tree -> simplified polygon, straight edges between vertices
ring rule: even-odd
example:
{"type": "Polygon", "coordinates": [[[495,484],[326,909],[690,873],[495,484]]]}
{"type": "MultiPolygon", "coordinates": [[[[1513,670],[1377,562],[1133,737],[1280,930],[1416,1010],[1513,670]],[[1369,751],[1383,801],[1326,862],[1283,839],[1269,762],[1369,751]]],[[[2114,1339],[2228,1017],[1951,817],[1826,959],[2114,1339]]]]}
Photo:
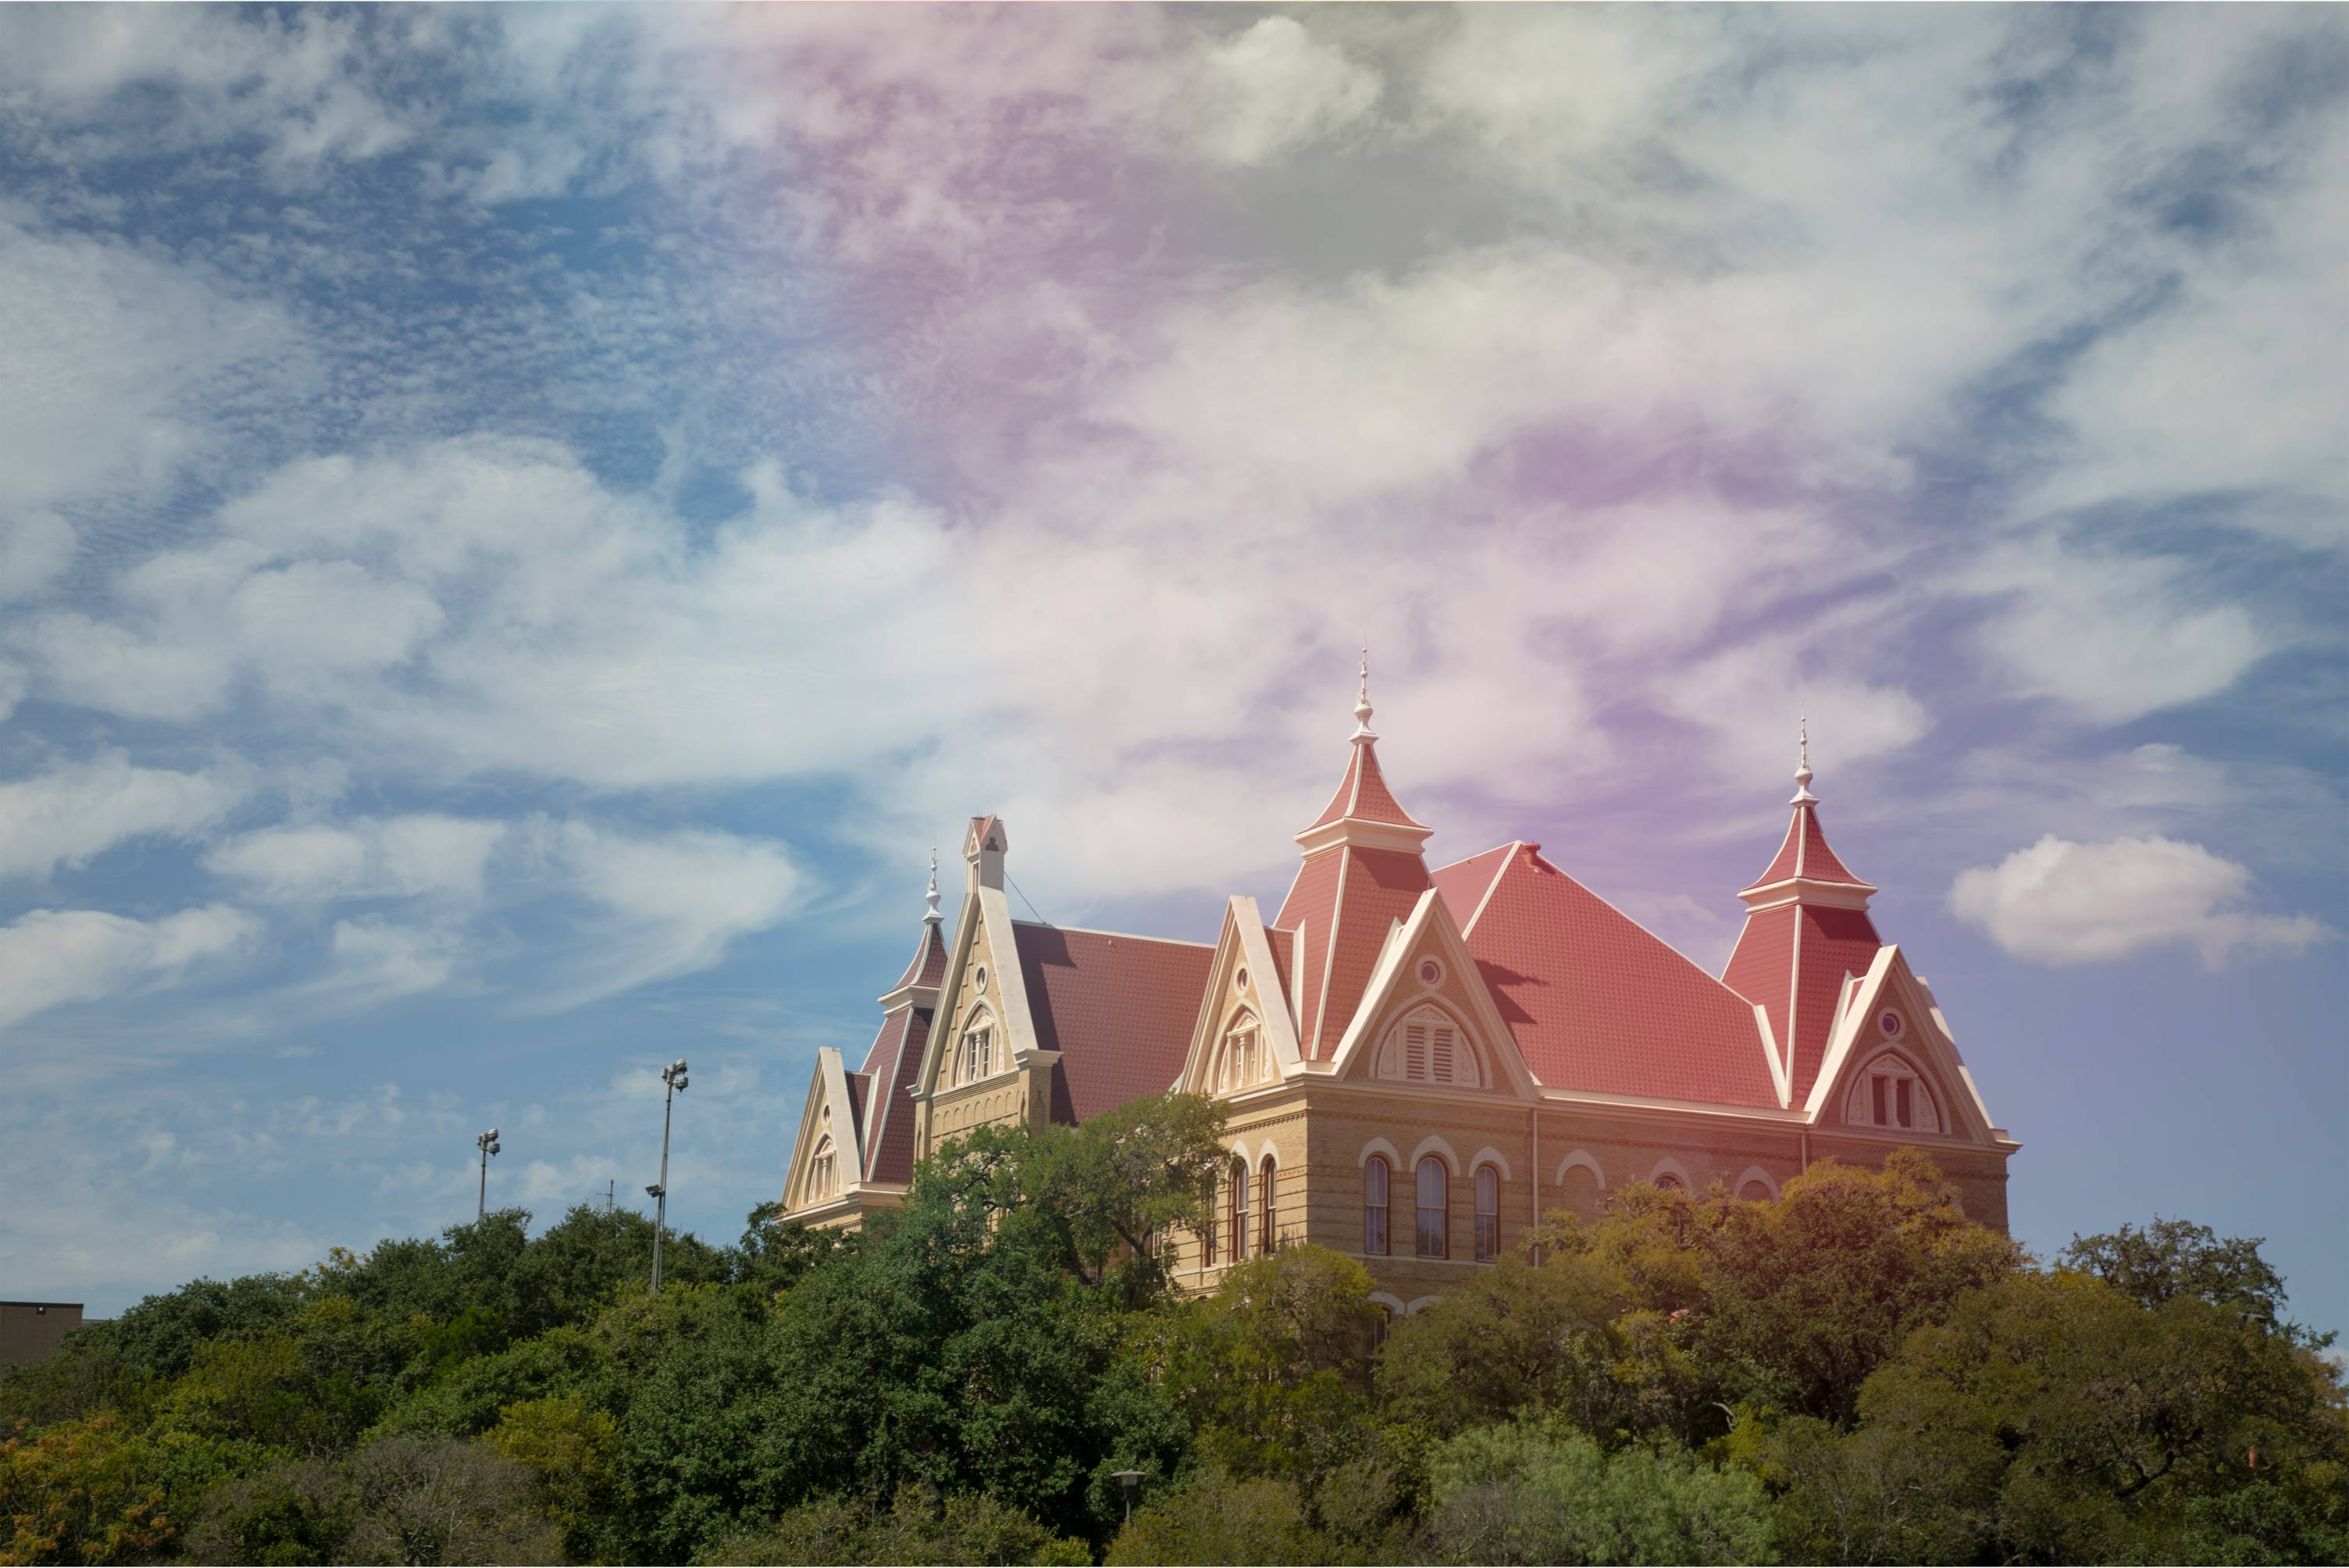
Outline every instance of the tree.
{"type": "Polygon", "coordinates": [[[2271,1560],[2338,1558],[2349,1536],[2349,1428],[2338,1371],[2303,1347],[2246,1319],[2238,1307],[2176,1295],[2151,1308],[2089,1276],[2024,1274],[1961,1297],[1942,1323],[1920,1328],[1862,1389],[1856,1432],[1791,1422],[1772,1448],[1790,1542],[1798,1553],[1847,1562],[1995,1557],[2036,1561],[2179,1560],[2233,1538],[2260,1541],[2271,1560]],[[2277,1531],[2260,1501],[2289,1501],[2298,1518],[2292,1531],[2277,1531]]]}
{"type": "Polygon", "coordinates": [[[110,1414],[29,1431],[21,1424],[0,1443],[0,1517],[6,1520],[10,1532],[0,1563],[93,1564],[135,1562],[164,1547],[178,1532],[164,1507],[165,1490],[156,1475],[158,1460],[153,1444],[110,1414]]]}
{"type": "Polygon", "coordinates": [[[1113,1540],[1103,1560],[1106,1564],[1319,1564],[1341,1561],[1336,1543],[1309,1524],[1299,1491],[1291,1481],[1266,1479],[1234,1480],[1217,1471],[1207,1471],[1183,1487],[1141,1507],[1113,1540]]]}
{"type": "Polygon", "coordinates": [[[1432,1461],[1428,1544],[1440,1561],[1506,1563],[1750,1563],[1771,1562],[1771,1508],[1762,1485],[1749,1474],[1713,1468],[1679,1449],[1630,1447],[1610,1455],[1583,1434],[1523,1423],[1471,1429],[1444,1445],[1432,1461]]]}
{"type": "Polygon", "coordinates": [[[820,1499],[789,1511],[768,1525],[725,1538],[707,1557],[708,1562],[732,1564],[1092,1564],[1093,1553],[1082,1540],[1057,1536],[1029,1513],[1006,1507],[983,1493],[960,1493],[941,1499],[925,1488],[909,1486],[899,1489],[886,1511],[872,1510],[838,1498],[820,1499]]]}
{"type": "Polygon", "coordinates": [[[349,1561],[401,1564],[541,1563],[554,1561],[560,1545],[555,1526],[532,1508],[529,1470],[481,1442],[403,1437],[385,1439],[357,1452],[350,1465],[359,1501],[359,1513],[344,1548],[349,1561]]]}
{"type": "MultiPolygon", "coordinates": [[[[2189,1297],[2241,1312],[2271,1329],[2306,1334],[2283,1325],[2284,1280],[2259,1253],[2264,1238],[2219,1238],[2209,1226],[2158,1217],[2148,1228],[2125,1223],[2118,1231],[2083,1237],[2075,1233],[2058,1259],[2064,1266],[2092,1275],[2147,1307],[2158,1307],[2175,1298],[2189,1297]]],[[[2330,1333],[2310,1342],[2320,1348],[2333,1342],[2330,1333]]]]}
{"type": "Polygon", "coordinates": [[[1593,1432],[1607,1433],[1619,1426],[1615,1324],[1625,1308],[1626,1288],[1618,1272],[1592,1253],[1553,1247],[1538,1264],[1520,1251],[1470,1276],[1432,1305],[1394,1326],[1380,1360],[1379,1388],[1391,1418],[1416,1423],[1441,1438],[1475,1427],[1557,1411],[1593,1432]]]}

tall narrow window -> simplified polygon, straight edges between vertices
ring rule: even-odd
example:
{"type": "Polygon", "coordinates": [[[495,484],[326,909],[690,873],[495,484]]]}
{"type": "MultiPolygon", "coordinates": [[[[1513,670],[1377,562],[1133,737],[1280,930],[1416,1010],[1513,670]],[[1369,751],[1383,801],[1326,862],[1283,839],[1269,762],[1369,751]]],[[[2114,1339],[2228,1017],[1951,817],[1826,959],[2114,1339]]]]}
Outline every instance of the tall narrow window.
{"type": "Polygon", "coordinates": [[[1243,1261],[1247,1254],[1249,1208],[1249,1171],[1245,1163],[1236,1162],[1232,1168],[1230,1206],[1231,1210],[1231,1257],[1234,1264],[1243,1261]]]}
{"type": "Polygon", "coordinates": [[[1440,1159],[1432,1155],[1421,1160],[1415,1172],[1416,1202],[1416,1253],[1421,1257],[1443,1258],[1448,1256],[1447,1218],[1448,1209],[1447,1172],[1440,1159]]]}
{"type": "Polygon", "coordinates": [[[1258,1200],[1261,1211],[1259,1252],[1268,1256],[1278,1249],[1276,1210],[1277,1168],[1273,1156],[1268,1152],[1261,1161],[1261,1191],[1258,1200]]]}
{"type": "Polygon", "coordinates": [[[1382,1156],[1372,1155],[1364,1163],[1364,1253],[1371,1255],[1382,1256],[1389,1253],[1389,1164],[1382,1156]]]}
{"type": "Polygon", "coordinates": [[[1912,1081],[1903,1077],[1895,1083],[1897,1118],[1899,1125],[1903,1128],[1913,1127],[1912,1091],[1912,1081]]]}
{"type": "Polygon", "coordinates": [[[1489,1164],[1479,1167],[1475,1173],[1475,1256],[1480,1261],[1490,1261],[1498,1255],[1498,1175],[1495,1168],[1489,1164]]]}
{"type": "Polygon", "coordinates": [[[1882,1075],[1875,1075],[1871,1078],[1873,1120],[1876,1125],[1882,1126],[1890,1124],[1887,1114],[1888,1078],[1882,1075]]]}

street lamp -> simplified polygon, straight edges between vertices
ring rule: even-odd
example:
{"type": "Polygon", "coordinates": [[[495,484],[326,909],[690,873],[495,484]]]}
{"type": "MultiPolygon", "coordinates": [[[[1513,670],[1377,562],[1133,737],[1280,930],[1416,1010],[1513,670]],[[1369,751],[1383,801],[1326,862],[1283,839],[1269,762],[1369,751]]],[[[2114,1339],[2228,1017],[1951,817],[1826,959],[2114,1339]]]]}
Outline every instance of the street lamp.
{"type": "Polygon", "coordinates": [[[477,1225],[486,1218],[486,1168],[488,1159],[500,1151],[499,1129],[493,1128],[477,1136],[477,1147],[480,1151],[481,1173],[480,1197],[477,1211],[477,1225]]]}
{"type": "Polygon", "coordinates": [[[1125,1523],[1130,1525],[1144,1472],[1133,1470],[1112,1472],[1112,1478],[1120,1480],[1123,1495],[1125,1523]]]}
{"type": "Polygon", "coordinates": [[[645,1190],[657,1201],[652,1265],[652,1290],[657,1294],[660,1286],[662,1243],[665,1226],[669,1136],[674,1096],[688,1088],[687,1061],[681,1057],[660,1071],[667,1088],[665,1094],[664,1128],[660,1178],[658,1182],[645,1190]]]}

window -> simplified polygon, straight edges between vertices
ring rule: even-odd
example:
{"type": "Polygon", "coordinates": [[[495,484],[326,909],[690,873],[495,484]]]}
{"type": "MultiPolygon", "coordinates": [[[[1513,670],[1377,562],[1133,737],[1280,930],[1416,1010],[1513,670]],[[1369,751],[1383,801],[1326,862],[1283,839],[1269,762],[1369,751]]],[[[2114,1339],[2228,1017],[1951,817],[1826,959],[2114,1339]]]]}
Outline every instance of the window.
{"type": "Polygon", "coordinates": [[[1235,1016],[1224,1036],[1218,1061],[1210,1073],[1209,1085],[1210,1092],[1233,1092],[1246,1088],[1269,1076],[1270,1062],[1268,1050],[1262,1049],[1257,1020],[1252,1014],[1243,1011],[1235,1016]]]}
{"type": "Polygon", "coordinates": [[[1260,1169],[1261,1185],[1259,1202],[1261,1211],[1259,1252],[1268,1256],[1278,1249],[1276,1211],[1277,1168],[1273,1156],[1268,1153],[1263,1157],[1260,1169]]]}
{"type": "Polygon", "coordinates": [[[1374,1075],[1384,1078],[1430,1082],[1473,1088],[1481,1083],[1477,1058],[1454,1019],[1440,1007],[1431,1005],[1419,1006],[1394,1026],[1382,1043],[1375,1062],[1374,1075]]]}
{"type": "Polygon", "coordinates": [[[1656,1175],[1653,1179],[1653,1185],[1661,1191],[1670,1192],[1683,1191],[1683,1184],[1677,1176],[1670,1172],[1664,1172],[1656,1175]]]}
{"type": "Polygon", "coordinates": [[[992,1070],[991,1026],[988,1023],[976,1023],[963,1034],[957,1050],[951,1081],[955,1085],[970,1083],[989,1076],[992,1070]]]}
{"type": "Polygon", "coordinates": [[[1390,1168],[1384,1157],[1373,1154],[1364,1163],[1364,1253],[1375,1256],[1388,1255],[1390,1248],[1388,1218],[1390,1168]]]}
{"type": "Polygon", "coordinates": [[[1933,1132],[1943,1130],[1930,1084],[1901,1055],[1887,1052],[1870,1062],[1853,1088],[1846,1107],[1847,1120],[1855,1124],[1895,1130],[1933,1132]]]}
{"type": "Polygon", "coordinates": [[[1420,1161],[1415,1172],[1416,1202],[1416,1253],[1421,1257],[1443,1258],[1448,1256],[1447,1220],[1448,1205],[1447,1172],[1440,1158],[1431,1155],[1420,1161]]]}
{"type": "Polygon", "coordinates": [[[837,1190],[836,1158],[833,1145],[828,1138],[820,1142],[812,1159],[806,1197],[811,1201],[818,1201],[835,1196],[837,1190]]]}
{"type": "Polygon", "coordinates": [[[1475,1257],[1480,1261],[1490,1261],[1498,1255],[1498,1172],[1494,1166],[1488,1164],[1478,1167],[1475,1178],[1475,1257]]]}
{"type": "Polygon", "coordinates": [[[1237,1263],[1244,1260],[1247,1252],[1249,1207],[1249,1169],[1245,1163],[1236,1161],[1232,1167],[1230,1196],[1231,1223],[1231,1262],[1237,1263]]]}

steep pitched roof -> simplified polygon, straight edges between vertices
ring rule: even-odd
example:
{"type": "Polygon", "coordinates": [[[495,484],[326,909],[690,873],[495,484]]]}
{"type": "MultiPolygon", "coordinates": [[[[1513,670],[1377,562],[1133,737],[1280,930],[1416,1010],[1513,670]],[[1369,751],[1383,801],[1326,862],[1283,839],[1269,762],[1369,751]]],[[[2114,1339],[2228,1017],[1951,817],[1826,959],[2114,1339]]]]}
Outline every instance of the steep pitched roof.
{"type": "Polygon", "coordinates": [[[947,961],[947,955],[938,923],[926,922],[917,946],[905,969],[890,989],[891,993],[909,987],[934,990],[942,984],[947,961]]]}
{"type": "Polygon", "coordinates": [[[1299,1049],[1308,1060],[1333,1057],[1359,1004],[1392,925],[1408,917],[1420,894],[1432,885],[1423,859],[1416,853],[1342,844],[1307,858],[1274,924],[1297,933],[1295,966],[1299,972],[1299,1049]]]}
{"type": "Polygon", "coordinates": [[[1308,830],[1323,827],[1342,819],[1411,828],[1423,828],[1401,807],[1385,780],[1376,757],[1374,741],[1366,738],[1356,740],[1349,766],[1330,802],[1308,830]]]}
{"type": "Polygon", "coordinates": [[[861,1121],[864,1158],[864,1178],[868,1181],[898,1183],[909,1181],[913,1163],[915,1118],[907,1092],[916,1078],[933,1016],[927,1009],[906,1006],[894,1010],[885,1016],[859,1073],[874,1087],[861,1121]]]}
{"type": "Polygon", "coordinates": [[[1775,1038],[1786,1061],[1794,1103],[1803,1104],[1816,1080],[1838,1007],[1838,989],[1846,975],[1866,975],[1882,942],[1866,909],[1791,902],[1749,914],[1722,978],[1726,985],[1765,1008],[1775,1038]]]}
{"type": "Polygon", "coordinates": [[[1195,1021],[1215,954],[1213,945],[1014,922],[1014,938],[1040,1047],[1062,1053],[1054,1075],[1054,1119],[1080,1120],[1140,1096],[1160,1093],[1183,1069],[1195,1021]]]}
{"type": "Polygon", "coordinates": [[[1546,1087],[1596,1093],[1775,1108],[1779,1102],[1751,1004],[1547,860],[1535,845],[1504,845],[1435,873],[1435,886],[1464,932],[1468,946],[1530,1070],[1546,1087]]]}
{"type": "Polygon", "coordinates": [[[1767,870],[1752,884],[1748,891],[1795,878],[1863,887],[1871,886],[1848,871],[1828,845],[1816,815],[1816,802],[1798,801],[1781,847],[1767,870]]]}

